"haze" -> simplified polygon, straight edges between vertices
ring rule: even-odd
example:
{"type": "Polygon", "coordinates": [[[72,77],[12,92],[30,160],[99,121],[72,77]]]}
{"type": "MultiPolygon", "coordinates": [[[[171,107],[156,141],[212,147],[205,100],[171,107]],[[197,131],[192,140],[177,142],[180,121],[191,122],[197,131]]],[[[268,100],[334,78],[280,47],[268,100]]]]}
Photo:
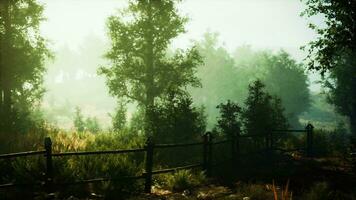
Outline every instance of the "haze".
{"type": "MultiPolygon", "coordinates": [[[[98,116],[100,121],[106,126],[110,125],[110,117],[106,114],[113,111],[115,107],[115,99],[109,96],[103,77],[97,77],[95,69],[106,62],[102,57],[105,52],[108,41],[106,33],[106,21],[109,16],[115,14],[117,10],[126,6],[128,2],[121,0],[41,0],[45,5],[45,16],[47,20],[42,25],[41,30],[44,36],[51,42],[51,46],[55,53],[56,58],[48,64],[48,73],[45,84],[47,91],[44,100],[44,108],[51,101],[55,100],[59,104],[66,104],[71,110],[75,106],[82,107],[85,115],[98,116]],[[68,63],[68,56],[60,56],[60,52],[75,53],[79,54],[83,53],[83,49],[88,49],[91,44],[95,50],[90,52],[90,58],[81,56],[72,56],[73,61],[68,63]],[[63,65],[68,69],[72,70],[72,81],[65,79],[66,75],[63,65]],[[85,83],[85,78],[91,77],[90,83],[95,82],[95,88],[85,83]]],[[[219,33],[219,41],[231,54],[238,46],[249,45],[254,49],[269,49],[275,51],[283,49],[298,61],[302,61],[305,55],[299,48],[315,38],[315,33],[308,28],[308,20],[299,16],[305,6],[298,0],[185,0],[180,5],[181,12],[190,18],[186,28],[187,32],[173,41],[172,48],[184,48],[201,39],[206,31],[219,33]]],[[[65,120],[56,118],[58,125],[67,128],[71,127],[72,119],[68,118],[65,120]]],[[[316,75],[311,75],[311,90],[315,91],[319,90],[319,86],[313,83],[317,79],[316,75]]],[[[321,23],[321,19],[316,18],[314,22],[321,23]]]]}

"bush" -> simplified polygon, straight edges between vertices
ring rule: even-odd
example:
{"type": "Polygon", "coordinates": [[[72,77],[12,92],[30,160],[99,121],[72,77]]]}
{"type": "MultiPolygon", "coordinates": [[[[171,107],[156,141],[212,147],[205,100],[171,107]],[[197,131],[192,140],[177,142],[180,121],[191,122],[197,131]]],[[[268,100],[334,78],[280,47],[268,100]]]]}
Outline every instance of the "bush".
{"type": "Polygon", "coordinates": [[[191,189],[207,182],[207,179],[204,173],[205,172],[194,173],[190,170],[182,170],[178,171],[173,174],[168,174],[162,175],[158,178],[161,180],[161,184],[171,190],[176,192],[180,192],[185,190],[187,189],[191,189]]]}

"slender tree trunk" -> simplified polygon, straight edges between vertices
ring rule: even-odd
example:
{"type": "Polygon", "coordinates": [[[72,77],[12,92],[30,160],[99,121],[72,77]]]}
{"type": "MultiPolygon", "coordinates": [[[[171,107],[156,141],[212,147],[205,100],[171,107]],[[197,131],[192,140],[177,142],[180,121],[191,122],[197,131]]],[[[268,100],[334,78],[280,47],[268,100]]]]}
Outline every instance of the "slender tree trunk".
{"type": "Polygon", "coordinates": [[[11,127],[11,109],[12,105],[11,92],[10,79],[11,81],[9,74],[7,74],[6,68],[10,68],[10,63],[6,61],[8,60],[6,59],[10,57],[9,52],[9,43],[11,39],[10,35],[11,33],[10,9],[9,10],[10,5],[9,0],[5,0],[3,4],[4,8],[3,10],[4,30],[4,34],[2,44],[2,48],[3,50],[1,54],[2,57],[1,62],[2,71],[1,75],[2,103],[2,114],[3,120],[4,126],[3,124],[4,131],[9,131],[11,127]]]}
{"type": "Polygon", "coordinates": [[[154,68],[154,54],[153,33],[153,28],[151,7],[152,5],[151,1],[149,1],[148,18],[149,25],[148,30],[149,30],[146,37],[147,44],[146,71],[146,92],[145,113],[145,125],[146,123],[145,132],[146,136],[154,134],[152,132],[151,134],[152,128],[152,121],[150,115],[151,110],[154,106],[155,102],[154,101],[155,96],[154,73],[155,75],[154,68]]]}

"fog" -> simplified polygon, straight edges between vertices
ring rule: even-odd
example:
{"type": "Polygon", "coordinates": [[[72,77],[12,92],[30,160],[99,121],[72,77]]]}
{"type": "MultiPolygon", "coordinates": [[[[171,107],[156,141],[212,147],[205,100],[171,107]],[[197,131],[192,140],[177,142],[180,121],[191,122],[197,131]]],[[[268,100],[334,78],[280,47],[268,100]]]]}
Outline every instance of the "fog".
{"type": "MultiPolygon", "coordinates": [[[[104,55],[109,43],[106,25],[107,18],[126,6],[128,2],[121,0],[40,0],[45,6],[44,14],[47,20],[41,25],[41,32],[50,42],[50,47],[53,51],[55,56],[54,60],[48,62],[47,67],[48,71],[45,80],[46,93],[43,104],[47,118],[62,128],[72,128],[72,115],[75,106],[81,107],[85,116],[97,116],[105,128],[111,124],[108,114],[113,112],[117,101],[109,95],[105,82],[105,78],[97,76],[96,69],[100,66],[105,65],[104,55]],[[55,109],[61,110],[61,116],[55,113],[55,109]]],[[[186,28],[186,33],[172,41],[171,49],[190,47],[194,41],[202,40],[203,36],[207,31],[219,34],[219,44],[231,54],[239,47],[248,45],[255,50],[270,50],[274,52],[283,49],[299,62],[303,62],[306,53],[299,49],[317,36],[308,27],[309,20],[299,16],[305,6],[298,0],[186,0],[179,5],[180,12],[190,18],[186,28]]],[[[318,79],[316,75],[310,74],[310,90],[318,92],[319,86],[314,82],[318,79]]],[[[322,18],[314,18],[314,23],[322,24],[322,18]]]]}

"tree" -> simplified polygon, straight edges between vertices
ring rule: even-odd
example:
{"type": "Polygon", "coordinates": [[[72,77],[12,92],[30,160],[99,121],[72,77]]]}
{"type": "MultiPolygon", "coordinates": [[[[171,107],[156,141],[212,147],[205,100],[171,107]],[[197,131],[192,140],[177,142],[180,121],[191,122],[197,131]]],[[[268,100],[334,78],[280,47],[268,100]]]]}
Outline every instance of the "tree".
{"type": "Polygon", "coordinates": [[[43,11],[43,6],[38,4],[36,0],[2,0],[0,3],[0,116],[0,129],[3,131],[13,130],[19,120],[19,113],[29,112],[42,96],[43,92],[42,83],[43,75],[45,71],[44,65],[45,59],[52,56],[47,48],[45,39],[40,35],[39,26],[43,19],[42,15],[43,11]]]}
{"type": "Polygon", "coordinates": [[[283,101],[281,106],[285,108],[285,112],[287,116],[290,125],[296,128],[300,127],[299,118],[300,115],[307,111],[310,106],[310,92],[308,86],[308,78],[304,70],[303,65],[298,63],[293,59],[291,58],[289,54],[284,51],[280,51],[279,53],[273,55],[269,55],[267,61],[266,66],[266,70],[263,77],[261,79],[266,85],[267,91],[273,95],[277,95],[283,101]]]}
{"type": "Polygon", "coordinates": [[[153,122],[154,126],[155,138],[156,142],[163,143],[183,143],[189,141],[199,141],[204,133],[206,125],[204,113],[204,108],[194,108],[192,98],[188,95],[174,92],[170,92],[166,97],[160,100],[150,114],[152,114],[151,119],[153,122]]]}
{"type": "Polygon", "coordinates": [[[134,101],[145,110],[146,135],[149,130],[149,110],[154,108],[156,100],[163,97],[169,91],[183,91],[186,86],[199,86],[199,81],[195,76],[196,67],[201,63],[201,58],[195,47],[185,51],[177,50],[172,57],[167,55],[167,49],[172,39],[184,32],[184,24],[187,22],[187,18],[179,16],[175,3],[179,0],[130,0],[128,8],[120,12],[118,16],[111,16],[108,20],[109,35],[112,43],[111,49],[107,53],[105,57],[111,61],[110,67],[101,67],[100,72],[106,76],[110,93],[119,98],[134,101]]]}
{"type": "Polygon", "coordinates": [[[84,118],[81,112],[81,109],[78,107],[76,107],[75,110],[74,125],[75,129],[76,127],[77,132],[83,132],[85,129],[85,125],[84,118]]]}
{"type": "Polygon", "coordinates": [[[307,57],[310,70],[316,70],[320,72],[324,79],[324,85],[329,93],[329,101],[336,106],[337,111],[350,119],[351,130],[354,136],[356,136],[356,1],[352,0],[304,0],[308,8],[302,13],[304,16],[311,17],[317,15],[322,15],[325,20],[325,27],[319,27],[310,23],[310,28],[316,31],[319,36],[316,40],[310,42],[306,47],[309,53],[307,57]]]}
{"type": "Polygon", "coordinates": [[[239,120],[241,113],[242,109],[241,108],[238,104],[228,100],[227,103],[223,104],[223,103],[220,104],[216,107],[218,108],[220,113],[220,117],[218,119],[217,129],[218,129],[228,138],[233,138],[238,134],[240,134],[241,125],[240,118],[239,120]]]}
{"type": "Polygon", "coordinates": [[[259,79],[266,85],[266,89],[269,94],[278,96],[282,101],[289,124],[296,128],[300,127],[299,119],[300,115],[307,111],[310,105],[310,95],[308,77],[304,70],[303,65],[294,60],[288,53],[282,50],[277,53],[273,53],[268,51],[252,51],[250,47],[241,47],[235,51],[235,62],[241,77],[247,81],[250,80],[242,77],[247,77],[255,79],[259,79]]]}
{"type": "Polygon", "coordinates": [[[93,133],[98,133],[101,129],[97,118],[95,117],[88,117],[85,122],[85,129],[90,132],[93,133]]]}
{"type": "MultiPolygon", "coordinates": [[[[288,126],[287,121],[283,114],[284,108],[283,110],[281,99],[275,96],[273,97],[267,92],[265,90],[265,86],[260,80],[256,80],[251,84],[249,86],[249,93],[247,98],[245,102],[245,107],[242,113],[243,125],[246,133],[252,135],[265,135],[269,133],[274,129],[286,129],[288,126]]],[[[261,145],[261,139],[255,139],[256,145],[261,145]]]]}
{"type": "Polygon", "coordinates": [[[270,94],[279,96],[282,100],[286,115],[291,126],[296,128],[300,126],[299,121],[300,115],[309,109],[310,100],[308,76],[304,71],[303,65],[297,62],[287,53],[283,50],[277,53],[266,50],[255,51],[249,46],[244,46],[238,47],[232,55],[223,46],[219,44],[218,34],[209,32],[204,34],[203,40],[196,42],[199,51],[203,57],[204,61],[203,65],[198,67],[197,75],[201,80],[202,88],[194,88],[190,89],[194,102],[206,106],[206,111],[208,115],[208,127],[211,128],[216,124],[216,120],[219,115],[216,105],[220,103],[229,100],[236,102],[242,105],[248,94],[248,86],[253,80],[258,79],[262,80],[266,85],[266,89],[270,94]]]}
{"type": "Polygon", "coordinates": [[[112,119],[113,130],[115,131],[119,131],[125,128],[126,122],[126,115],[127,109],[125,104],[121,102],[119,102],[114,115],[110,115],[112,119]]]}
{"type": "Polygon", "coordinates": [[[225,102],[228,100],[238,101],[243,99],[242,97],[245,89],[241,83],[241,79],[232,58],[228,52],[223,46],[219,45],[218,34],[215,33],[208,32],[204,34],[203,40],[196,42],[196,46],[203,58],[204,64],[198,67],[197,76],[201,81],[203,87],[199,88],[191,88],[190,91],[195,103],[200,104],[205,106],[208,117],[208,127],[212,129],[219,114],[216,109],[216,105],[221,102],[225,102]]]}

